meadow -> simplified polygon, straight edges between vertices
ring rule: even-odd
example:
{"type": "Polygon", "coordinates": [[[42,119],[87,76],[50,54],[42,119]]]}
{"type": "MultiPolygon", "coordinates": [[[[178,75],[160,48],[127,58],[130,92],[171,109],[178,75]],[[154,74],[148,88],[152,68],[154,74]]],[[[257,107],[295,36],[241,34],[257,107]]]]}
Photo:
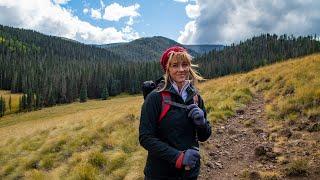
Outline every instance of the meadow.
{"type": "MultiPolygon", "coordinates": [[[[6,179],[24,178],[31,179],[143,179],[143,170],[147,152],[138,143],[138,131],[141,106],[143,102],[143,96],[119,96],[104,101],[100,100],[90,100],[85,103],[74,103],[66,105],[61,105],[30,112],[8,114],[0,119],[0,179],[6,179]]],[[[266,110],[268,114],[270,128],[276,133],[287,126],[288,121],[297,123],[302,119],[315,119],[320,118],[320,53],[308,56],[290,60],[257,69],[247,73],[237,74],[210,80],[199,84],[200,93],[204,98],[208,114],[208,118],[213,125],[222,122],[235,114],[236,110],[240,109],[250,102],[255,93],[262,92],[267,102],[266,110]]],[[[313,145],[312,147],[320,149],[319,144],[320,140],[315,137],[304,135],[305,140],[313,145]]],[[[274,140],[278,148],[286,146],[285,139],[276,137],[274,140]]],[[[311,157],[320,158],[320,151],[314,150],[311,157]]],[[[316,128],[314,133],[319,133],[316,128]]]]}

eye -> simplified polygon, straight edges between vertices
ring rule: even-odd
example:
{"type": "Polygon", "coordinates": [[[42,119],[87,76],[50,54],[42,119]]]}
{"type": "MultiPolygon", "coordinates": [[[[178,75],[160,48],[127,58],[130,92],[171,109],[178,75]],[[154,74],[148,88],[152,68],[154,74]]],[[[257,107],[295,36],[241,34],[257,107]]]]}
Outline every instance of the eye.
{"type": "Polygon", "coordinates": [[[189,64],[187,63],[182,63],[182,67],[184,67],[184,68],[189,66],[189,64]]]}
{"type": "Polygon", "coordinates": [[[178,67],[178,64],[175,63],[171,65],[171,67],[176,68],[178,67]]]}

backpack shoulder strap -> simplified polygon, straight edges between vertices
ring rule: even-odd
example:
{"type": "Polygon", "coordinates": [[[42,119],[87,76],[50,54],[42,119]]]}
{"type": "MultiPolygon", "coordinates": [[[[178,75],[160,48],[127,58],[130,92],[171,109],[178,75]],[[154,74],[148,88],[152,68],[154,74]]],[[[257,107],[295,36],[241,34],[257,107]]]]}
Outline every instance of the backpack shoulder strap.
{"type": "Polygon", "coordinates": [[[164,102],[167,101],[171,101],[171,97],[169,92],[165,91],[161,91],[160,94],[161,92],[161,101],[162,107],[160,116],[158,120],[158,123],[160,123],[169,110],[170,108],[170,104],[164,102]]]}

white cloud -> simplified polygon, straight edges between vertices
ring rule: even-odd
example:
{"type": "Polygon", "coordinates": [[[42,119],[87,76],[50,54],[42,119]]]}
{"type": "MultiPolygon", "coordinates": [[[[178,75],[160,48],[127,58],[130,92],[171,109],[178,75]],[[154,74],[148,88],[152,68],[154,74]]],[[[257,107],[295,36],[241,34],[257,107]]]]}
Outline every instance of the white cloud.
{"type": "Polygon", "coordinates": [[[57,4],[66,4],[71,0],[55,0],[53,1],[57,4]]]}
{"type": "Polygon", "coordinates": [[[89,12],[88,8],[84,8],[83,11],[84,14],[87,14],[89,12]]]}
{"type": "Polygon", "coordinates": [[[125,38],[128,39],[135,39],[139,38],[139,34],[136,32],[134,32],[133,28],[131,26],[127,26],[124,28],[122,28],[122,32],[125,33],[125,38]]]}
{"type": "Polygon", "coordinates": [[[183,2],[184,3],[188,2],[188,0],[175,0],[173,1],[179,2],[183,2]]]}
{"type": "Polygon", "coordinates": [[[205,0],[197,0],[195,4],[199,6],[199,16],[195,18],[192,8],[186,9],[186,13],[192,20],[186,26],[184,31],[180,32],[179,43],[191,43],[195,44],[204,43],[216,43],[226,44],[237,43],[251,37],[262,33],[291,34],[296,36],[314,34],[319,34],[320,30],[320,1],[316,0],[310,0],[306,1],[298,0],[274,0],[270,1],[250,0],[245,1],[205,0]],[[191,22],[194,22],[194,31],[191,31],[191,22]]]}
{"type": "Polygon", "coordinates": [[[196,26],[195,21],[192,21],[188,22],[185,26],[185,27],[184,31],[180,31],[180,35],[178,39],[178,42],[181,43],[186,44],[190,44],[194,43],[192,37],[194,37],[195,34],[197,29],[196,30],[196,26]]]}
{"type": "Polygon", "coordinates": [[[49,0],[20,0],[19,2],[10,0],[2,0],[0,3],[0,24],[29,29],[32,29],[47,34],[64,37],[76,40],[81,42],[88,43],[103,44],[108,43],[134,40],[130,38],[135,38],[140,37],[138,33],[131,29],[131,32],[126,33],[113,27],[102,28],[94,26],[87,22],[81,20],[76,16],[72,14],[71,10],[62,7],[58,4],[55,4],[49,0]]]}
{"type": "Polygon", "coordinates": [[[132,27],[131,26],[127,26],[123,28],[122,31],[123,32],[128,33],[132,31],[132,27]]]}
{"type": "Polygon", "coordinates": [[[189,4],[188,4],[185,9],[186,11],[187,16],[192,19],[194,19],[198,17],[199,15],[200,17],[200,9],[198,4],[193,5],[189,4]]]}
{"type": "Polygon", "coordinates": [[[133,17],[130,17],[126,24],[132,26],[134,24],[134,20],[133,17]]]}
{"type": "Polygon", "coordinates": [[[91,17],[95,19],[101,19],[101,14],[99,9],[95,9],[91,8],[91,17]]]}
{"type": "Polygon", "coordinates": [[[119,21],[121,18],[126,17],[136,17],[141,15],[136,11],[139,9],[140,5],[139,4],[131,5],[133,6],[124,7],[120,5],[117,3],[113,3],[105,8],[105,12],[103,18],[110,21],[119,21]]]}

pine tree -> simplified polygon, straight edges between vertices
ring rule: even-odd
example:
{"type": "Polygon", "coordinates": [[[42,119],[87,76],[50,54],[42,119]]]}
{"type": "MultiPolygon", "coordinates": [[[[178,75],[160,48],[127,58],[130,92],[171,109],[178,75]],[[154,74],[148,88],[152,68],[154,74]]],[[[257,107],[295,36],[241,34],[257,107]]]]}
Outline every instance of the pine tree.
{"type": "Polygon", "coordinates": [[[2,104],[2,111],[3,117],[5,115],[6,107],[5,99],[3,97],[2,104]]]}
{"type": "Polygon", "coordinates": [[[19,111],[20,113],[23,109],[22,97],[20,97],[19,100],[19,111]]]}
{"type": "Polygon", "coordinates": [[[3,111],[2,112],[3,107],[2,101],[3,101],[2,95],[0,98],[0,117],[4,116],[3,115],[3,112],[2,114],[3,111]]]}
{"type": "Polygon", "coordinates": [[[4,116],[6,109],[5,100],[1,95],[0,100],[0,117],[4,116]]]}
{"type": "Polygon", "coordinates": [[[11,113],[12,110],[12,99],[10,94],[9,101],[9,109],[11,113]]]}
{"type": "Polygon", "coordinates": [[[26,98],[27,103],[27,107],[28,111],[29,111],[33,110],[34,94],[33,96],[32,90],[28,90],[27,95],[27,100],[26,98]]]}
{"type": "Polygon", "coordinates": [[[84,85],[83,85],[80,91],[80,102],[86,102],[87,100],[87,87],[84,85]]]}
{"type": "Polygon", "coordinates": [[[28,105],[27,103],[27,99],[26,94],[23,94],[22,99],[22,111],[26,110],[28,105]]]}
{"type": "Polygon", "coordinates": [[[42,96],[38,93],[36,93],[36,100],[35,105],[36,109],[41,109],[42,107],[42,96]]]}
{"type": "Polygon", "coordinates": [[[109,95],[107,87],[106,87],[102,89],[102,93],[101,96],[102,100],[104,100],[108,99],[109,95]]]}

